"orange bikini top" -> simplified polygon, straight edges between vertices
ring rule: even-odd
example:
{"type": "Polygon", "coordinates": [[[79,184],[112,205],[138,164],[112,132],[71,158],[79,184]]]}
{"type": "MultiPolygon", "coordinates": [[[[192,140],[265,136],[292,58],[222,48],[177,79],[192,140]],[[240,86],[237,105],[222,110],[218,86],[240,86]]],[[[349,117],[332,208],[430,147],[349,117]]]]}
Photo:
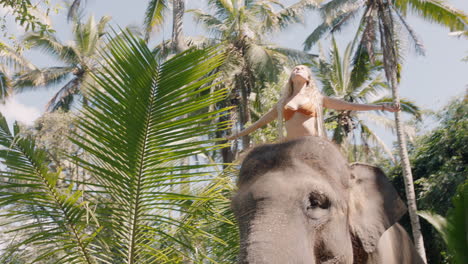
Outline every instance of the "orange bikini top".
{"type": "Polygon", "coordinates": [[[290,119],[291,119],[295,112],[298,112],[308,116],[315,117],[317,117],[317,112],[315,108],[312,103],[306,103],[308,104],[301,105],[298,109],[294,109],[290,107],[286,106],[284,108],[283,114],[285,121],[288,121],[290,119]]]}

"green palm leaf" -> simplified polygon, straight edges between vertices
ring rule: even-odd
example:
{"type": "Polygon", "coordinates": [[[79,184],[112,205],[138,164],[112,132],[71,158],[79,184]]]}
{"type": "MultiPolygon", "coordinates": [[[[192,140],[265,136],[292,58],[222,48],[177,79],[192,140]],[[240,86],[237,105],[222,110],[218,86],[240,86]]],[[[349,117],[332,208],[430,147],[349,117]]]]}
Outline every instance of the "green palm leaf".
{"type": "Polygon", "coordinates": [[[467,212],[468,186],[468,181],[465,180],[465,182],[459,185],[456,193],[452,200],[453,207],[449,209],[446,218],[435,213],[428,211],[421,211],[417,214],[426,220],[439,232],[447,246],[449,252],[453,258],[453,263],[460,264],[465,263],[468,256],[468,216],[467,212]]]}
{"type": "Polygon", "coordinates": [[[49,87],[60,83],[67,78],[68,78],[74,69],[74,67],[51,67],[42,69],[37,68],[27,72],[19,76],[14,79],[14,90],[18,92],[22,92],[27,90],[34,89],[37,87],[49,87]]]}
{"type": "Polygon", "coordinates": [[[56,56],[58,60],[71,64],[75,63],[79,63],[79,55],[73,47],[68,46],[64,45],[58,40],[57,40],[55,36],[48,34],[41,34],[36,32],[32,32],[25,35],[23,41],[33,48],[38,48],[49,54],[56,56]]]}
{"type": "Polygon", "coordinates": [[[0,102],[4,102],[5,98],[6,98],[11,94],[12,90],[12,82],[11,78],[8,73],[8,71],[4,66],[0,64],[0,102]]]}
{"type": "Polygon", "coordinates": [[[193,14],[195,22],[198,23],[202,23],[205,28],[209,31],[209,33],[219,37],[221,36],[223,31],[227,29],[224,23],[221,21],[216,17],[210,14],[206,13],[199,9],[192,9],[185,11],[193,14]]]}
{"type": "Polygon", "coordinates": [[[330,32],[337,31],[345,24],[356,15],[358,10],[361,6],[356,4],[352,6],[349,10],[344,10],[338,13],[333,17],[319,25],[306,39],[303,44],[304,48],[304,51],[308,51],[325,35],[330,32]]]}
{"type": "MultiPolygon", "coordinates": [[[[172,236],[171,231],[175,228],[191,232],[196,229],[179,221],[170,215],[180,215],[186,213],[183,204],[198,198],[188,195],[178,194],[172,190],[177,185],[196,180],[202,176],[209,176],[213,165],[182,166],[170,166],[173,162],[205,151],[218,149],[225,146],[214,144],[215,140],[208,139],[207,135],[219,129],[219,124],[213,125],[211,121],[227,109],[220,109],[211,113],[205,111],[208,107],[226,96],[224,89],[209,94],[210,86],[205,85],[217,76],[205,76],[222,63],[224,59],[216,49],[189,51],[179,54],[160,65],[143,40],[135,39],[129,33],[125,33],[113,40],[103,56],[106,67],[101,67],[93,77],[98,86],[89,88],[90,106],[84,112],[84,117],[78,124],[85,135],[77,135],[73,141],[91,155],[91,161],[78,160],[95,178],[101,194],[110,199],[105,208],[112,216],[105,222],[112,234],[112,244],[119,263],[159,263],[173,260],[167,255],[168,249],[159,243],[161,237],[172,238],[180,248],[191,247],[172,236]]],[[[220,128],[226,127],[228,123],[223,123],[220,128]]]]}
{"type": "Polygon", "coordinates": [[[374,131],[367,126],[361,121],[360,120],[361,131],[363,140],[370,141],[371,141],[381,147],[386,153],[392,162],[395,163],[395,159],[390,149],[380,137],[374,133],[374,131]]]}
{"type": "Polygon", "coordinates": [[[453,31],[462,30],[466,30],[468,26],[468,16],[462,11],[450,6],[443,0],[399,0],[395,2],[395,6],[402,11],[405,16],[408,10],[414,13],[430,22],[437,23],[445,26],[453,31]]]}
{"type": "Polygon", "coordinates": [[[145,13],[144,23],[145,31],[145,39],[148,40],[153,31],[163,24],[164,20],[164,12],[167,10],[168,6],[168,0],[150,0],[145,13]]]}
{"type": "Polygon", "coordinates": [[[0,205],[5,213],[1,215],[10,221],[9,231],[21,237],[21,241],[14,243],[3,257],[7,259],[12,253],[25,247],[32,246],[36,249],[32,257],[33,263],[55,256],[55,263],[96,263],[90,248],[94,237],[99,229],[90,230],[85,220],[86,210],[85,204],[82,200],[82,192],[73,190],[72,184],[67,188],[58,187],[63,184],[59,178],[59,173],[49,171],[46,152],[36,146],[34,140],[18,136],[20,132],[16,123],[14,128],[15,134],[11,134],[4,117],[0,115],[0,156],[6,169],[1,171],[2,179],[0,186],[0,205]]]}
{"type": "Polygon", "coordinates": [[[215,10],[216,16],[220,17],[223,19],[225,19],[232,15],[237,11],[234,5],[234,0],[208,0],[208,5],[215,10]]]}
{"type": "Polygon", "coordinates": [[[211,263],[231,263],[235,262],[238,252],[239,241],[238,230],[233,213],[230,207],[230,196],[235,188],[234,183],[232,179],[238,174],[238,170],[233,166],[229,166],[222,171],[217,171],[217,177],[208,184],[204,184],[195,191],[198,197],[205,197],[184,205],[189,212],[179,220],[187,226],[198,227],[189,233],[182,229],[178,228],[173,232],[173,236],[177,237],[177,240],[169,238],[164,240],[165,248],[169,248],[168,252],[173,251],[173,255],[181,254],[197,263],[204,263],[208,260],[211,263]],[[176,252],[178,247],[175,241],[183,241],[183,243],[192,245],[193,249],[189,251],[176,252]]]}
{"type": "MultiPolygon", "coordinates": [[[[422,112],[419,106],[417,106],[414,102],[410,100],[405,98],[401,98],[400,101],[401,107],[401,111],[408,114],[412,115],[418,121],[422,121],[422,112]]],[[[385,103],[393,103],[393,99],[390,97],[385,97],[378,100],[371,102],[376,104],[385,103]]]]}
{"type": "Polygon", "coordinates": [[[0,63],[8,67],[18,71],[25,70],[31,70],[36,68],[35,66],[24,57],[17,51],[13,48],[6,44],[7,43],[0,42],[0,63]]]}

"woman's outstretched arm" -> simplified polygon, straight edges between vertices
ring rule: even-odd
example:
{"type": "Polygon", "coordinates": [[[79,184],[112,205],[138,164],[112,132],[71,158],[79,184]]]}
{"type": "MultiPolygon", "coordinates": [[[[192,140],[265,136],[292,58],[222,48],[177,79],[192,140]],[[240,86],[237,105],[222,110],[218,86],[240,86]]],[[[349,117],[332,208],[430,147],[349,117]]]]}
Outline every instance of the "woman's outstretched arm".
{"type": "Polygon", "coordinates": [[[276,104],[273,108],[264,115],[257,121],[250,126],[239,132],[229,136],[225,139],[231,140],[247,135],[251,133],[257,129],[271,122],[277,118],[278,114],[276,104]]]}
{"type": "Polygon", "coordinates": [[[324,96],[323,99],[323,106],[327,108],[338,110],[364,111],[375,110],[387,111],[391,112],[395,112],[400,110],[399,106],[384,104],[363,104],[351,103],[344,101],[324,96]]]}

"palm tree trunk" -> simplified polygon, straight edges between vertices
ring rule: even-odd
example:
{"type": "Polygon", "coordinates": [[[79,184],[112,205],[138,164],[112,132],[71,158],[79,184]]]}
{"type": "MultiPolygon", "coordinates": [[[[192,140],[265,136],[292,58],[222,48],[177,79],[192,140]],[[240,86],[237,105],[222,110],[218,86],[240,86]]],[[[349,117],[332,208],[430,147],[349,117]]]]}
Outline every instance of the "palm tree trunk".
{"type": "MultiPolygon", "coordinates": [[[[239,116],[240,130],[244,129],[246,124],[250,122],[251,118],[249,106],[249,99],[250,89],[248,79],[247,72],[244,68],[241,73],[237,75],[236,85],[238,90],[240,93],[239,112],[239,116]]],[[[242,137],[242,149],[245,150],[250,147],[250,136],[246,135],[242,137]]]]}
{"type": "MultiPolygon", "coordinates": [[[[405,187],[406,196],[408,205],[408,209],[411,223],[414,243],[418,252],[421,256],[426,264],[427,263],[423,238],[420,225],[419,219],[417,214],[417,210],[416,199],[413,182],[413,177],[412,173],[406,145],[406,139],[403,130],[401,119],[401,112],[397,111],[395,114],[396,131],[397,135],[399,150],[403,172],[405,187]]],[[[394,99],[394,104],[399,105],[400,101],[399,99],[398,88],[396,84],[392,84],[392,91],[394,99]]]]}
{"type": "MultiPolygon", "coordinates": [[[[410,163],[406,146],[406,141],[403,130],[400,110],[395,113],[395,118],[397,137],[402,168],[409,214],[411,223],[414,242],[416,249],[425,263],[427,263],[423,238],[417,213],[417,209],[416,200],[410,163]]],[[[380,19],[380,23],[379,27],[380,31],[382,51],[383,51],[384,67],[387,79],[390,83],[392,91],[393,101],[395,105],[400,105],[400,99],[398,89],[398,80],[397,76],[398,70],[398,57],[396,45],[394,38],[394,26],[390,8],[387,3],[380,3],[379,7],[380,19]]]]}
{"type": "Polygon", "coordinates": [[[186,48],[183,35],[183,17],[185,10],[185,0],[173,0],[173,22],[172,39],[172,43],[171,48],[173,52],[177,54],[185,50],[186,48]]]}

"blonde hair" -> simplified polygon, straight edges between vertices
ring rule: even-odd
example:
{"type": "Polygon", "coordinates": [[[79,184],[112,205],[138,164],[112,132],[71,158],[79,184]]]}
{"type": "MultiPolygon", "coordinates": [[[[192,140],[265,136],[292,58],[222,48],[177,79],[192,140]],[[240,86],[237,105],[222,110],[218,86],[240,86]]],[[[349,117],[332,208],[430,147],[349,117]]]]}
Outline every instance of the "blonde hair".
{"type": "MultiPolygon", "coordinates": [[[[305,67],[308,73],[308,78],[306,88],[308,91],[307,95],[310,101],[315,108],[317,112],[316,122],[317,122],[316,129],[317,127],[317,136],[325,136],[323,122],[322,109],[322,103],[323,99],[322,95],[318,90],[315,82],[312,77],[312,72],[309,67],[305,67]]],[[[292,74],[291,74],[285,86],[283,87],[280,98],[277,105],[278,119],[278,133],[279,139],[281,142],[284,138],[283,127],[283,109],[286,104],[286,100],[292,95],[293,91],[293,87],[292,74]]],[[[297,66],[303,66],[302,64],[297,66]]]]}

